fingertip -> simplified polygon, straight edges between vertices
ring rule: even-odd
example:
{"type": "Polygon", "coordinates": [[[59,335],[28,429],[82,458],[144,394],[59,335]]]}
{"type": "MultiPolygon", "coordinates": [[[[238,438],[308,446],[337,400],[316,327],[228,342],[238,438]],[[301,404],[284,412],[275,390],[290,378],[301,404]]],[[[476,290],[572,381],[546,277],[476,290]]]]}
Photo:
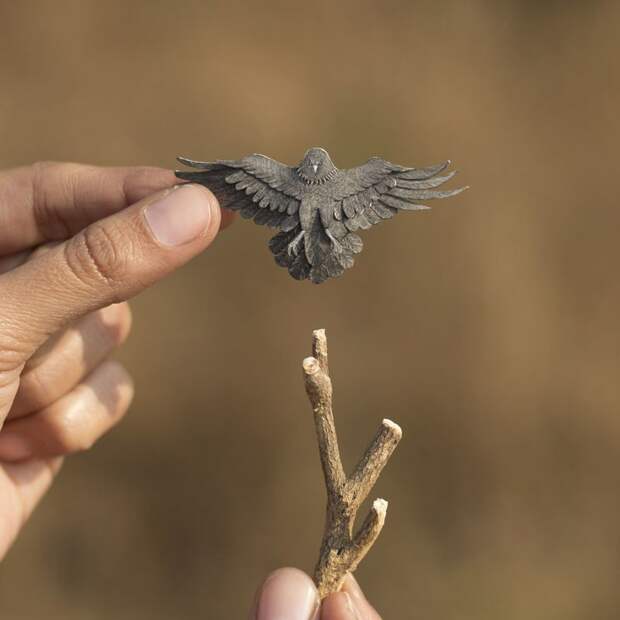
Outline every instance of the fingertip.
{"type": "Polygon", "coordinates": [[[342,590],[347,592],[355,598],[359,600],[367,600],[359,584],[352,573],[347,573],[343,582],[342,590]]]}
{"type": "Polygon", "coordinates": [[[169,191],[148,201],[144,209],[144,216],[151,235],[158,245],[168,248],[184,246],[200,242],[199,247],[203,248],[209,245],[219,230],[221,221],[221,214],[219,203],[213,193],[203,186],[195,184],[185,184],[174,187],[169,191]]]}
{"type": "Polygon", "coordinates": [[[220,230],[223,230],[227,228],[232,224],[233,224],[237,217],[235,212],[229,209],[225,208],[221,208],[221,217],[220,230]]]}
{"type": "Polygon", "coordinates": [[[265,580],[260,590],[251,616],[252,620],[271,620],[275,618],[289,618],[293,620],[314,620],[318,617],[319,601],[318,593],[314,583],[310,577],[302,571],[296,568],[286,567],[272,572],[265,580]]]}
{"type": "Polygon", "coordinates": [[[223,225],[226,226],[224,215],[217,198],[210,189],[202,185],[196,184],[188,184],[187,187],[201,193],[206,199],[208,204],[210,216],[208,225],[206,235],[210,242],[215,237],[222,227],[223,225]]]}
{"type": "Polygon", "coordinates": [[[362,620],[359,610],[355,606],[354,602],[349,594],[343,590],[329,595],[323,600],[320,620],[362,620]]]}
{"type": "Polygon", "coordinates": [[[379,613],[375,610],[366,597],[358,582],[355,578],[352,573],[347,573],[342,587],[342,591],[348,594],[352,599],[354,607],[360,611],[361,617],[366,618],[369,620],[381,620],[379,613]]]}
{"type": "Polygon", "coordinates": [[[102,308],[97,314],[93,316],[92,320],[97,320],[101,322],[103,328],[102,332],[108,337],[110,342],[116,346],[123,344],[128,337],[131,330],[133,320],[131,310],[128,302],[120,302],[102,308]]]}
{"type": "MultiPolygon", "coordinates": [[[[232,209],[221,207],[217,198],[209,188],[201,184],[187,182],[189,183],[182,183],[177,186],[181,187],[188,186],[195,186],[200,187],[207,191],[217,203],[217,207],[219,211],[220,217],[219,231],[225,230],[227,228],[237,219],[237,214],[232,209]]],[[[176,181],[178,185],[179,179],[177,177],[176,181]]]]}

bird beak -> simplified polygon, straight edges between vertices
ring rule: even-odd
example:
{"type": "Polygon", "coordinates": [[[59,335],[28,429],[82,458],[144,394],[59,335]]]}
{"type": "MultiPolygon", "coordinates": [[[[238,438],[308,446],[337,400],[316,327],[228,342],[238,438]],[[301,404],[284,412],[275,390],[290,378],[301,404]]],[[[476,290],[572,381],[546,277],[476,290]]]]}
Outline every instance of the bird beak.
{"type": "Polygon", "coordinates": [[[319,164],[312,164],[312,168],[313,168],[315,175],[317,171],[319,166],[317,165],[319,164]]]}

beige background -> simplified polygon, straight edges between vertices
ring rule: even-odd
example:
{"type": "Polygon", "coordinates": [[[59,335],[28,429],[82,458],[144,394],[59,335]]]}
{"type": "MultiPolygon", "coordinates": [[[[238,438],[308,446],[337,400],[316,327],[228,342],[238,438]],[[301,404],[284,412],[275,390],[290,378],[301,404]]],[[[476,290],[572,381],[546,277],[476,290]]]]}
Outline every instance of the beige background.
{"type": "Polygon", "coordinates": [[[620,133],[620,3],[549,1],[355,2],[59,1],[18,3],[0,0],[0,167],[47,159],[173,167],[176,154],[202,159],[237,158],[255,150],[295,164],[309,145],[324,145],[341,168],[356,165],[375,153],[402,164],[425,165],[451,157],[472,190],[423,214],[407,214],[364,234],[366,248],[351,272],[319,287],[294,281],[274,265],[266,244],[270,231],[240,221],[190,265],[134,301],[135,329],[121,356],[136,376],[138,395],[129,418],[89,454],[74,457],[0,569],[0,611],[6,619],[98,619],[244,618],[255,587],[266,571],[287,563],[310,570],[318,551],[323,515],[323,491],[311,417],[300,377],[300,360],[308,354],[311,329],[326,326],[330,337],[337,418],[345,459],[350,466],[385,415],[402,424],[406,435],[375,493],[391,500],[386,529],[358,576],[385,617],[454,620],[610,620],[619,616],[620,400],[618,141],[620,133]]]}

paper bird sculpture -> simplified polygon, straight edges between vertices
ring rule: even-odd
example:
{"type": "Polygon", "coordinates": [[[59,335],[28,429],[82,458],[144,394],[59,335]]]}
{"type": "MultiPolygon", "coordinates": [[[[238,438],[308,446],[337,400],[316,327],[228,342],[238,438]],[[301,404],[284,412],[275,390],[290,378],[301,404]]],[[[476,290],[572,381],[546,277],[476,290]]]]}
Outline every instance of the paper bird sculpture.
{"type": "Polygon", "coordinates": [[[222,207],[241,212],[242,217],[280,230],[268,243],[277,264],[288,269],[291,276],[299,280],[308,279],[317,284],[340,275],[354,264],[354,255],[360,253],[363,247],[362,240],[355,232],[391,218],[400,211],[429,209],[421,201],[455,195],[467,188],[442,191],[434,189],[453,177],[455,172],[437,176],[450,165],[450,161],[430,167],[418,168],[400,166],[374,156],[363,165],[342,171],[335,166],[326,150],[316,147],[308,150],[299,166],[288,166],[263,155],[253,154],[236,161],[201,162],[179,157],[178,161],[199,171],[176,171],[176,177],[206,186],[216,195],[222,207]]]}

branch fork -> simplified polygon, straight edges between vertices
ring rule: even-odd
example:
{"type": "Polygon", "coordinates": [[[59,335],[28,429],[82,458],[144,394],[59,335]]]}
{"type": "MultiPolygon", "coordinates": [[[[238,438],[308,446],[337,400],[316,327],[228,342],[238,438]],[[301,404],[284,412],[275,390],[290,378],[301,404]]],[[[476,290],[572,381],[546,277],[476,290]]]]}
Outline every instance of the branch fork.
{"type": "Polygon", "coordinates": [[[318,561],[315,570],[314,577],[321,599],[331,593],[339,590],[347,573],[355,570],[377,538],[384,524],[387,510],[387,500],[376,499],[358,531],[354,533],[353,528],[357,512],[371,490],[402,436],[401,428],[390,420],[384,419],[373,440],[359,461],[352,474],[347,477],[342,466],[333,414],[332,403],[333,392],[328,363],[327,343],[325,330],[317,330],[313,332],[312,356],[303,360],[303,371],[306,390],[313,410],[320,455],[327,493],[327,504],[325,528],[318,561]]]}

